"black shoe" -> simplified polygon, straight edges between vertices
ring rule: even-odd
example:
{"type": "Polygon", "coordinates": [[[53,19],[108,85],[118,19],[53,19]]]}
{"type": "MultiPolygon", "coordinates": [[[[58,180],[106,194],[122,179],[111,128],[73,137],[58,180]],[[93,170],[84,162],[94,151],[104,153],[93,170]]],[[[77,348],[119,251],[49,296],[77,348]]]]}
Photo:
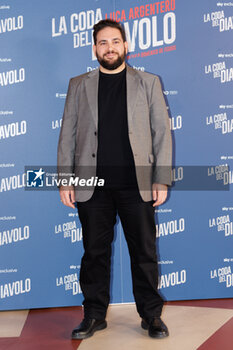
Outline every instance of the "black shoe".
{"type": "Polygon", "coordinates": [[[104,320],[98,320],[90,318],[84,318],[82,322],[72,331],[72,339],[85,339],[92,336],[96,330],[101,330],[107,327],[107,322],[104,320]]]}
{"type": "Polygon", "coordinates": [[[168,328],[167,327],[163,322],[160,317],[156,317],[151,320],[142,319],[141,326],[143,329],[148,330],[148,333],[150,337],[157,338],[164,338],[169,336],[168,328]]]}

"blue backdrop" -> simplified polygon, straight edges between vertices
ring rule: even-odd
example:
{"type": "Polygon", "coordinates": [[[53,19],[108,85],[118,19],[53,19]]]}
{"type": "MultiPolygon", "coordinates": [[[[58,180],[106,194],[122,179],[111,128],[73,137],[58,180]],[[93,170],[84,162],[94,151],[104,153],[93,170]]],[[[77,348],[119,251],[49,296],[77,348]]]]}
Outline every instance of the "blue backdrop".
{"type": "MultiPolygon", "coordinates": [[[[233,166],[233,101],[232,97],[233,77],[233,2],[169,0],[156,2],[133,0],[91,0],[83,1],[7,0],[0,8],[0,92],[1,96],[0,117],[0,282],[0,310],[60,306],[79,305],[83,301],[79,283],[79,272],[82,253],[82,232],[77,212],[62,205],[57,190],[25,190],[28,178],[26,169],[36,170],[55,169],[57,144],[69,78],[97,68],[98,64],[92,53],[92,25],[104,17],[116,19],[124,24],[130,46],[128,63],[137,69],[148,71],[160,75],[169,111],[174,149],[173,187],[170,192],[168,201],[156,210],[159,264],[161,275],[159,289],[165,300],[176,300],[210,298],[225,298],[233,296],[233,204],[232,196],[233,166]],[[217,182],[210,188],[212,179],[217,182]],[[198,177],[203,171],[204,179],[198,177]],[[221,184],[219,191],[216,184],[221,184]]],[[[128,252],[121,225],[118,220],[113,249],[111,295],[111,303],[133,302],[128,252]]]]}

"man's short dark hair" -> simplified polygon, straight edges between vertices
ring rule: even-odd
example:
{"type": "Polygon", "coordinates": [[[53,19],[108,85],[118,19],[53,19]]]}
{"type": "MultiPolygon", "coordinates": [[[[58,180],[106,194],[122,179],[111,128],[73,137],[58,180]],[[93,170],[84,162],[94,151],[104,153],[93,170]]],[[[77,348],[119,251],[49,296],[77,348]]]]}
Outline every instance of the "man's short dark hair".
{"type": "Polygon", "coordinates": [[[97,23],[94,25],[93,30],[94,28],[93,35],[94,43],[96,46],[97,38],[97,34],[98,32],[106,27],[110,27],[118,29],[120,32],[124,43],[126,40],[126,36],[125,31],[123,27],[120,23],[110,19],[104,19],[106,20],[101,20],[97,23]]]}

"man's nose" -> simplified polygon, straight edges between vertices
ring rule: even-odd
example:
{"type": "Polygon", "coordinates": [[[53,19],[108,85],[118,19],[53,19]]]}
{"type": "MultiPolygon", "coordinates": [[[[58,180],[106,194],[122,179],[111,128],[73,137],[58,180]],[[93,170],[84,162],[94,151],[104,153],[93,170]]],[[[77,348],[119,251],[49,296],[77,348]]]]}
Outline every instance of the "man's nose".
{"type": "Polygon", "coordinates": [[[108,49],[109,51],[113,51],[113,44],[111,43],[108,44],[108,49]]]}

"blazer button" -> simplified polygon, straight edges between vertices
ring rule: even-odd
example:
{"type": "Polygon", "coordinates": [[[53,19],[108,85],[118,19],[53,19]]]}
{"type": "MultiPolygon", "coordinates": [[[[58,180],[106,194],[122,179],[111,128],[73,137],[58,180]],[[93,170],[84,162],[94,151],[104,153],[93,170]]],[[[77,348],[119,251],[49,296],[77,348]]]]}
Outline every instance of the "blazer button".
{"type": "Polygon", "coordinates": [[[95,156],[94,152],[92,155],[93,159],[95,156]]]}
{"type": "Polygon", "coordinates": [[[94,135],[97,135],[97,132],[95,130],[94,135]]]}

